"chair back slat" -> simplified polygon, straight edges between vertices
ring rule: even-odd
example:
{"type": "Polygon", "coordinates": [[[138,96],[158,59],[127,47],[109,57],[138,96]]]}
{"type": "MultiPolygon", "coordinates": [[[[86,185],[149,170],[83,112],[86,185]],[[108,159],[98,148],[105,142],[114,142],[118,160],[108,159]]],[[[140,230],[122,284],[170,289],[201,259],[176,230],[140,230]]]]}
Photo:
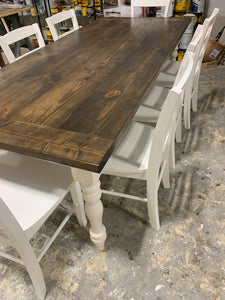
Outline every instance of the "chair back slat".
{"type": "Polygon", "coordinates": [[[40,30],[38,24],[34,23],[34,24],[26,26],[21,27],[9,32],[4,35],[0,37],[0,46],[5,54],[7,59],[10,63],[12,63],[21,58],[45,46],[45,43],[40,30]],[[10,45],[21,40],[29,37],[33,35],[35,35],[37,39],[39,47],[34,49],[29,52],[22,55],[16,58],[10,47],[10,45]]]}
{"type": "Polygon", "coordinates": [[[131,17],[134,17],[134,7],[159,7],[157,6],[165,7],[164,17],[169,17],[170,11],[174,3],[174,1],[172,0],[131,0],[131,17]]]}
{"type": "Polygon", "coordinates": [[[46,21],[50,30],[54,41],[55,41],[79,29],[79,27],[75,13],[73,9],[70,10],[61,12],[51,16],[52,17],[46,18],[46,21]],[[72,21],[73,29],[71,29],[67,32],[63,34],[59,34],[56,28],[56,25],[69,19],[72,21]]]}

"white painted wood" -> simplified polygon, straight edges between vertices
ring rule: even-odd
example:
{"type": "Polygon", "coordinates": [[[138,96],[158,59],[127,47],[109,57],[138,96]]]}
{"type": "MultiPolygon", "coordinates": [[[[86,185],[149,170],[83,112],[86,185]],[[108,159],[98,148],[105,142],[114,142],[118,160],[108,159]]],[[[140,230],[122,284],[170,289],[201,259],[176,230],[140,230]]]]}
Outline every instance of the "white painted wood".
{"type": "Polygon", "coordinates": [[[45,46],[45,44],[41,33],[38,24],[34,24],[30,25],[21,27],[9,32],[6,34],[0,37],[0,46],[5,54],[7,59],[10,63],[12,63],[21,58],[28,55],[33,52],[36,51],[45,46]],[[37,39],[39,46],[40,47],[36,48],[29,52],[24,54],[17,58],[14,55],[9,46],[9,45],[28,37],[34,35],[35,35],[37,39]]]}
{"type": "MultiPolygon", "coordinates": [[[[159,116],[162,109],[163,105],[167,98],[169,92],[169,88],[165,87],[157,86],[155,85],[147,96],[144,100],[142,105],[140,106],[133,119],[133,121],[146,122],[156,122],[159,116]]],[[[180,67],[174,86],[179,85],[184,92],[184,111],[186,115],[190,109],[190,104],[192,85],[195,70],[194,59],[194,53],[187,53],[180,67]],[[189,76],[189,80],[183,79],[188,71],[189,76]],[[193,64],[188,63],[193,57],[193,64]]],[[[176,125],[176,139],[179,143],[181,140],[181,114],[179,114],[177,118],[176,125]]],[[[175,158],[174,143],[171,143],[170,158],[170,167],[175,167],[175,158]]]]}
{"type": "MultiPolygon", "coordinates": [[[[194,52],[195,50],[198,54],[198,57],[196,58],[197,62],[196,63],[196,67],[193,84],[193,89],[191,97],[193,111],[197,111],[198,90],[200,72],[201,70],[201,65],[202,61],[205,51],[211,32],[216,19],[219,12],[219,8],[215,8],[212,13],[210,17],[206,19],[205,20],[202,26],[203,34],[203,39],[201,47],[199,51],[197,51],[197,47],[194,48],[196,49],[190,49],[190,51],[194,52]]],[[[190,128],[190,120],[188,120],[187,128],[190,128]]],[[[190,45],[191,48],[194,45],[190,45]]]]}
{"type": "Polygon", "coordinates": [[[74,9],[70,9],[72,10],[65,11],[55,14],[48,18],[46,18],[46,21],[50,30],[54,41],[56,41],[61,38],[66,36],[71,33],[79,29],[80,28],[78,24],[74,9]],[[72,29],[71,29],[67,32],[61,35],[58,32],[55,26],[56,25],[64,21],[68,20],[71,19],[73,27],[72,29]]]}
{"type": "MultiPolygon", "coordinates": [[[[0,236],[0,242],[5,244],[7,238],[9,243],[15,247],[32,280],[34,287],[39,298],[44,300],[46,289],[42,273],[38,262],[42,257],[55,239],[74,211],[74,207],[72,207],[53,235],[46,244],[37,258],[34,253],[29,241],[61,202],[70,190],[73,179],[69,167],[64,166],[41,160],[2,150],[0,154],[0,227],[4,232],[0,236]]],[[[5,255],[6,258],[19,262],[21,260],[5,255]]]]}
{"type": "MultiPolygon", "coordinates": [[[[169,175],[169,168],[171,144],[174,144],[175,133],[182,109],[182,105],[184,96],[184,89],[192,77],[194,56],[191,52],[187,57],[188,62],[187,67],[176,86],[169,91],[159,116],[156,127],[152,127],[149,123],[132,122],[127,130],[121,138],[108,161],[103,169],[102,174],[118,176],[146,180],[147,182],[147,198],[149,218],[152,227],[157,230],[160,228],[158,209],[158,190],[161,180],[165,188],[170,188],[169,175]]],[[[119,195],[107,191],[107,193],[117,196],[121,196],[121,192],[119,195]]],[[[134,198],[132,200],[141,200],[134,198]]],[[[126,198],[126,194],[122,195],[126,198]]]]}
{"type": "MultiPolygon", "coordinates": [[[[198,26],[194,34],[191,42],[188,46],[186,53],[191,52],[195,54],[195,58],[194,62],[195,68],[194,78],[192,88],[192,93],[190,97],[185,96],[184,101],[184,127],[188,129],[190,128],[190,115],[191,105],[193,111],[197,111],[198,86],[201,67],[202,60],[204,55],[207,43],[214,23],[219,12],[219,9],[215,8],[209,18],[205,19],[203,25],[198,25],[198,26]]],[[[167,87],[171,87],[174,83],[179,71],[182,66],[183,62],[169,60],[162,68],[160,73],[156,80],[156,85],[167,87]]]]}
{"type": "Polygon", "coordinates": [[[74,211],[70,211],[63,220],[58,227],[54,233],[51,237],[47,242],[47,243],[44,244],[43,248],[42,248],[40,253],[37,258],[38,261],[40,261],[45,254],[46,252],[54,241],[63,228],[70,218],[72,216],[73,212],[74,211]]]}
{"type": "Polygon", "coordinates": [[[99,174],[75,168],[71,168],[71,170],[74,180],[80,181],[84,202],[85,200],[85,211],[91,226],[89,230],[91,240],[95,245],[97,250],[100,251],[104,250],[104,245],[106,238],[106,231],[105,227],[102,223],[103,207],[102,203],[100,199],[101,195],[100,183],[99,178],[99,174]]]}
{"type": "Polygon", "coordinates": [[[133,121],[146,122],[156,122],[158,119],[161,110],[166,98],[168,95],[170,88],[154,85],[150,91],[143,100],[142,105],[141,105],[133,118],[133,121]]]}
{"type": "Polygon", "coordinates": [[[164,7],[164,13],[163,17],[168,17],[172,15],[172,9],[174,5],[174,0],[131,0],[131,17],[134,17],[135,15],[135,7],[157,7],[159,6],[164,7]]]}
{"type": "Polygon", "coordinates": [[[191,42],[189,45],[187,50],[181,63],[176,61],[168,61],[165,68],[165,72],[161,72],[156,81],[156,85],[167,86],[176,85],[176,84],[187,66],[186,65],[187,61],[185,57],[190,53],[194,53],[194,68],[193,77],[191,81],[192,83],[189,90],[185,91],[185,94],[183,106],[184,127],[190,129],[190,120],[191,100],[193,97],[194,91],[197,91],[197,83],[198,79],[197,76],[199,76],[202,58],[200,52],[202,48],[203,42],[203,30],[202,25],[199,25],[195,32],[191,42]]]}
{"type": "MultiPolygon", "coordinates": [[[[142,202],[146,202],[147,204],[147,198],[144,198],[140,197],[127,194],[126,193],[126,198],[142,202]]],[[[102,194],[113,195],[119,197],[124,197],[124,193],[121,193],[112,191],[102,190],[102,194]]]]}
{"type": "Polygon", "coordinates": [[[19,254],[30,276],[38,297],[40,299],[44,299],[46,291],[46,288],[42,272],[38,262],[31,246],[23,230],[20,225],[17,221],[14,215],[8,208],[5,202],[0,198],[0,225],[1,227],[7,235],[9,239],[13,241],[13,243],[19,254]]]}

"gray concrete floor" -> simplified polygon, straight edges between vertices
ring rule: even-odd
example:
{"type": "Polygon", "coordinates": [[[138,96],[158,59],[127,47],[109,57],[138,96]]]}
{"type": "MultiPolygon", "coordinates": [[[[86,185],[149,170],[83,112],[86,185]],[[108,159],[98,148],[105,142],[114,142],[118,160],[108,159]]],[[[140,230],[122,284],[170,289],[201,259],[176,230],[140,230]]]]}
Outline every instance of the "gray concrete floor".
{"type": "MultiPolygon", "coordinates": [[[[75,215],[68,223],[42,260],[41,264],[47,287],[46,299],[109,300],[133,300],[148,299],[157,300],[172,299],[203,300],[208,299],[219,300],[225,299],[225,161],[225,65],[216,68],[202,70],[200,79],[198,112],[192,114],[191,130],[183,130],[183,142],[176,145],[177,166],[171,175],[171,189],[159,189],[159,203],[161,226],[160,231],[155,231],[148,225],[146,205],[142,203],[132,203],[123,199],[113,200],[108,197],[103,197],[104,208],[104,217],[103,221],[107,229],[108,236],[104,252],[98,253],[89,239],[88,229],[79,228],[75,215]]],[[[32,300],[36,298],[30,279],[23,266],[0,257],[0,299],[32,300]]],[[[141,193],[145,193],[145,186],[142,182],[138,182],[105,176],[102,180],[104,185],[113,184],[119,188],[141,193]]],[[[60,214],[58,211],[44,228],[52,227],[60,214]]]]}

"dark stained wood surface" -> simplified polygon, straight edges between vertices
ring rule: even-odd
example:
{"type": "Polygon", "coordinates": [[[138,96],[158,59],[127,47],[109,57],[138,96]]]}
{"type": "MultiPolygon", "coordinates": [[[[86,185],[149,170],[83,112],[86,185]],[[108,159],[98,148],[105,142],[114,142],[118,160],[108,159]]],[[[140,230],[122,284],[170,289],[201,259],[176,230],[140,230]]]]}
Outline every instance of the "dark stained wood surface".
{"type": "Polygon", "coordinates": [[[172,18],[167,19],[153,18],[137,19],[103,18],[36,52],[2,69],[0,73],[0,148],[22,153],[94,172],[100,172],[104,166],[112,151],[119,135],[134,115],[144,94],[158,73],[161,66],[173,50],[182,35],[190,20],[186,19],[172,18]]]}

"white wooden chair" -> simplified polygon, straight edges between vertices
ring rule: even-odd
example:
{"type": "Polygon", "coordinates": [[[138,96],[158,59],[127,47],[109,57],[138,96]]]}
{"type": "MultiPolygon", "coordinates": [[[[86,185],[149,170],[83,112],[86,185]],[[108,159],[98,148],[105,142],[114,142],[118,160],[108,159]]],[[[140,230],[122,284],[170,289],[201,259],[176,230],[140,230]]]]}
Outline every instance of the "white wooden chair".
{"type": "MultiPolygon", "coordinates": [[[[187,52],[196,52],[196,56],[198,60],[196,64],[196,68],[194,77],[194,81],[192,95],[192,107],[193,111],[197,111],[198,85],[202,61],[210,34],[213,26],[215,22],[217,16],[219,12],[219,8],[215,8],[209,18],[206,18],[201,28],[202,34],[201,46],[199,47],[196,46],[196,40],[199,40],[195,32],[191,42],[187,48],[187,52]]],[[[161,70],[159,75],[156,80],[155,84],[162,86],[171,87],[173,84],[181,64],[182,63],[178,61],[168,60],[161,70]]],[[[185,121],[185,127],[190,129],[190,113],[185,121]]]]}
{"type": "Polygon", "coordinates": [[[80,224],[86,226],[86,218],[84,214],[83,202],[79,194],[80,190],[79,185],[77,187],[77,182],[73,182],[71,171],[69,167],[64,166],[2,150],[0,153],[0,243],[12,246],[16,249],[20,257],[15,257],[3,251],[6,247],[0,251],[0,255],[6,258],[22,264],[25,266],[30,276],[37,295],[40,300],[45,298],[46,288],[39,262],[75,210],[80,224]],[[29,241],[61,202],[69,191],[71,192],[74,205],[67,213],[65,217],[53,235],[46,241],[37,258],[29,241]]]}
{"type": "Polygon", "coordinates": [[[156,7],[160,6],[164,8],[164,17],[168,17],[172,15],[172,10],[174,2],[174,0],[131,0],[131,17],[134,17],[134,13],[135,7],[156,7]]]}
{"type": "MultiPolygon", "coordinates": [[[[186,93],[184,98],[183,109],[184,127],[190,129],[191,102],[193,101],[193,94],[197,93],[198,83],[201,66],[202,56],[202,52],[204,52],[204,47],[205,37],[203,27],[203,25],[199,25],[196,30],[189,46],[190,51],[186,51],[183,61],[179,64],[179,68],[176,74],[174,82],[172,80],[172,75],[168,75],[163,79],[171,79],[171,82],[167,81],[155,82],[155,85],[146,98],[143,102],[143,105],[141,105],[134,118],[134,121],[152,122],[156,120],[159,114],[162,104],[165,100],[171,83],[175,85],[179,78],[182,74],[184,67],[187,63],[186,56],[189,53],[193,53],[194,57],[194,66],[193,77],[191,81],[193,83],[189,86],[191,93],[186,93]]],[[[180,138],[177,139],[178,142],[181,141],[181,131],[179,134],[180,138]]]]}
{"type": "Polygon", "coordinates": [[[56,41],[61,38],[79,29],[80,28],[78,24],[74,9],[70,9],[72,10],[65,11],[55,14],[48,18],[46,18],[46,21],[48,26],[50,30],[54,41],[56,41]],[[58,30],[56,29],[56,25],[70,19],[72,22],[73,28],[63,34],[59,34],[58,30]]]}
{"type": "MultiPolygon", "coordinates": [[[[170,88],[166,86],[160,86],[157,81],[149,94],[143,102],[143,105],[141,105],[134,117],[134,121],[148,122],[152,122],[157,120],[160,111],[163,103],[170,88]]],[[[195,79],[195,74],[200,71],[199,69],[201,66],[201,59],[200,54],[202,46],[204,39],[204,33],[202,25],[199,25],[196,30],[192,40],[188,48],[193,51],[186,51],[186,52],[182,61],[179,65],[179,69],[174,80],[173,84],[176,85],[182,75],[184,71],[187,66],[188,59],[186,57],[189,53],[193,53],[194,57],[193,71],[192,75],[193,77],[189,83],[188,87],[191,92],[194,88],[196,77],[195,79]]],[[[183,112],[184,120],[184,128],[190,128],[190,117],[191,103],[192,93],[186,92],[184,99],[183,107],[184,106],[183,112]]],[[[179,133],[179,137],[177,140],[178,142],[181,141],[181,133],[179,133]]]]}
{"type": "MultiPolygon", "coordinates": [[[[147,122],[153,123],[157,122],[159,116],[162,109],[163,105],[167,98],[170,89],[165,87],[157,86],[155,85],[150,92],[137,111],[132,121],[147,122]]],[[[183,102],[183,107],[184,119],[186,120],[190,114],[190,109],[191,93],[193,84],[195,68],[196,61],[194,53],[186,52],[184,58],[182,62],[174,84],[174,87],[180,83],[180,86],[184,93],[183,102]],[[185,75],[187,69],[189,69],[190,74],[188,82],[180,79],[185,75]],[[193,61],[192,65],[189,61],[193,61]]],[[[182,113],[177,121],[176,134],[176,141],[181,143],[181,121],[182,113]]],[[[173,169],[175,166],[175,158],[174,143],[171,143],[171,150],[170,165],[173,169]]],[[[200,35],[197,36],[201,39],[200,35]]]]}
{"type": "Polygon", "coordinates": [[[132,122],[128,131],[120,139],[120,141],[103,169],[102,174],[118,176],[144,180],[147,182],[147,198],[143,198],[115,192],[102,190],[103,193],[132,199],[147,202],[149,218],[152,228],[157,230],[160,228],[158,208],[158,190],[161,180],[165,188],[170,188],[169,175],[169,163],[171,143],[174,143],[174,137],[178,119],[180,118],[184,93],[182,87],[190,80],[193,62],[193,56],[190,54],[189,64],[183,75],[175,87],[169,91],[166,101],[164,103],[155,128],[147,124],[136,122],[132,122]]]}
{"type": "MultiPolygon", "coordinates": [[[[195,73],[194,82],[192,93],[192,109],[193,111],[197,111],[198,89],[200,73],[201,69],[202,60],[205,53],[206,48],[211,32],[216,19],[219,12],[219,8],[215,8],[212,13],[210,17],[206,19],[205,20],[203,24],[203,32],[204,38],[201,49],[200,48],[199,54],[199,58],[196,69],[195,73]]],[[[192,49],[189,50],[192,51],[192,49]]]]}
{"type": "Polygon", "coordinates": [[[7,59],[10,63],[12,63],[21,58],[33,52],[38,50],[43,47],[45,47],[45,43],[44,41],[40,30],[38,24],[34,24],[30,25],[21,27],[9,32],[2,36],[0,36],[0,46],[5,54],[7,59]],[[33,35],[35,35],[37,39],[39,46],[38,48],[33,49],[33,50],[22,55],[16,58],[11,49],[10,50],[10,45],[33,35]]]}

